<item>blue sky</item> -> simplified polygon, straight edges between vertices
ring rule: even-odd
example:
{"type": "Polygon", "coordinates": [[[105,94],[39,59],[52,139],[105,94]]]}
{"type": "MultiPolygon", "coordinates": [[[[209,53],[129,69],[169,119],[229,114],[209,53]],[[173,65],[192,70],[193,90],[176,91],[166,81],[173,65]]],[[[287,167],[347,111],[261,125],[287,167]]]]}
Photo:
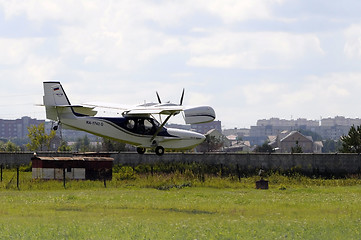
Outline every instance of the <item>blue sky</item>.
{"type": "Polygon", "coordinates": [[[255,126],[257,119],[276,117],[288,119],[302,117],[315,120],[340,115],[353,118],[360,117],[361,85],[361,1],[250,0],[146,1],[28,1],[0,1],[0,118],[14,119],[25,115],[45,120],[45,109],[34,105],[42,103],[42,82],[48,80],[60,80],[73,104],[94,101],[113,102],[121,104],[137,104],[156,100],[156,90],[164,101],[178,102],[183,88],[186,89],[184,104],[189,105],[212,105],[216,111],[217,117],[226,128],[255,126]]]}

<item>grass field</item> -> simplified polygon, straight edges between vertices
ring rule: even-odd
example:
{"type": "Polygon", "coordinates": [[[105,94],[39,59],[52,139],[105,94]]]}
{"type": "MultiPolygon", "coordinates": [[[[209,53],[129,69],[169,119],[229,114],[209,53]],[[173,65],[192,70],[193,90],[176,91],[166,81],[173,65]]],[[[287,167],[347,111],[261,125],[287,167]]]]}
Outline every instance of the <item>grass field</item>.
{"type": "Polygon", "coordinates": [[[82,181],[68,182],[65,190],[61,181],[32,181],[30,173],[21,173],[20,190],[15,189],[13,172],[4,172],[4,180],[0,186],[0,239],[360,239],[361,235],[361,182],[358,178],[329,180],[308,178],[299,176],[290,178],[276,175],[270,177],[270,190],[254,190],[256,177],[245,178],[240,181],[229,178],[207,177],[204,182],[193,178],[175,175],[139,176],[129,180],[114,180],[108,183],[105,189],[102,182],[82,181]]]}

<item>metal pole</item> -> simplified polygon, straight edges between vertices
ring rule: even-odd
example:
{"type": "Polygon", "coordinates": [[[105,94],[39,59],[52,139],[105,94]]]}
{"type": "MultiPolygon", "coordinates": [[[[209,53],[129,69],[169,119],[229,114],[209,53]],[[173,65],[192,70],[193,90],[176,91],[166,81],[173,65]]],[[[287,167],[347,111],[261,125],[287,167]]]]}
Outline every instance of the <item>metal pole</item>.
{"type": "Polygon", "coordinates": [[[104,186],[106,189],[106,169],[104,168],[100,170],[100,176],[103,177],[104,186]]]}
{"type": "Polygon", "coordinates": [[[3,164],[1,164],[1,183],[3,179],[3,164]]]}
{"type": "Polygon", "coordinates": [[[64,190],[66,187],[66,183],[65,172],[65,168],[63,168],[63,184],[64,190]]]}
{"type": "Polygon", "coordinates": [[[17,187],[19,190],[19,165],[17,168],[17,187]]]}
{"type": "Polygon", "coordinates": [[[238,164],[236,165],[237,169],[237,173],[239,181],[241,180],[241,176],[239,166],[238,164]]]}

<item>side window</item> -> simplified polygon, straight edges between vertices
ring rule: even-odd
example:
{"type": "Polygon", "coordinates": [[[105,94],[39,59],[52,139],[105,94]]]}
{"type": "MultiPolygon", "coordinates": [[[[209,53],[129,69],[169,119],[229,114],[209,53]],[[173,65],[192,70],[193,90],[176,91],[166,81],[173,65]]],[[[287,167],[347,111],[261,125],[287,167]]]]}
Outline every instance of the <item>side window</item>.
{"type": "Polygon", "coordinates": [[[159,124],[158,122],[150,118],[135,118],[131,119],[127,119],[125,123],[125,128],[130,131],[134,133],[141,134],[151,135],[155,133],[159,124]]]}
{"type": "Polygon", "coordinates": [[[127,129],[132,130],[134,129],[135,125],[135,121],[131,119],[128,120],[126,125],[127,129]]]}
{"type": "Polygon", "coordinates": [[[153,126],[152,122],[148,119],[146,119],[144,120],[145,134],[152,134],[153,132],[153,126]]]}

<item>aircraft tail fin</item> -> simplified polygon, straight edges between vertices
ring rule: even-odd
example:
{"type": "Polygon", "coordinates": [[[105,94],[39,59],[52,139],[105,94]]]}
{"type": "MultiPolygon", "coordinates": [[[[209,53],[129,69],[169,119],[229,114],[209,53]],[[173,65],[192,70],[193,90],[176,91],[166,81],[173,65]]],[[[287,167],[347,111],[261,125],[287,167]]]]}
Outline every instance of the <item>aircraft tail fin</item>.
{"type": "Polygon", "coordinates": [[[65,94],[65,93],[60,82],[44,82],[44,98],[43,98],[45,107],[46,106],[59,106],[70,105],[70,102],[65,94]]]}
{"type": "Polygon", "coordinates": [[[60,82],[50,81],[52,82],[44,82],[44,91],[43,102],[45,106],[46,110],[46,116],[47,118],[55,121],[60,120],[59,118],[59,114],[70,113],[72,112],[71,106],[70,102],[67,97],[60,82]]]}
{"type": "Polygon", "coordinates": [[[44,94],[43,101],[46,108],[46,117],[51,120],[58,121],[62,118],[70,118],[82,116],[94,116],[97,112],[93,110],[95,107],[86,107],[79,105],[71,105],[69,100],[60,82],[52,81],[48,82],[44,82],[44,94]]]}

